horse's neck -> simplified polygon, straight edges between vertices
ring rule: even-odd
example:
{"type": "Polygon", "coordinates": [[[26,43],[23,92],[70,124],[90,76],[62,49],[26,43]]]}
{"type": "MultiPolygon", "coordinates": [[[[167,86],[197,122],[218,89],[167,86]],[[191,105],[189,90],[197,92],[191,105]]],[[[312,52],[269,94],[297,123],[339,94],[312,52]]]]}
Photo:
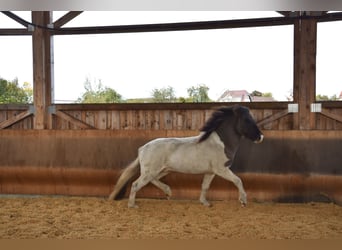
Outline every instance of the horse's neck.
{"type": "Polygon", "coordinates": [[[235,130],[233,121],[225,121],[216,131],[216,132],[225,146],[225,151],[227,155],[228,158],[232,160],[234,157],[238,149],[240,143],[241,137],[235,130]]]}

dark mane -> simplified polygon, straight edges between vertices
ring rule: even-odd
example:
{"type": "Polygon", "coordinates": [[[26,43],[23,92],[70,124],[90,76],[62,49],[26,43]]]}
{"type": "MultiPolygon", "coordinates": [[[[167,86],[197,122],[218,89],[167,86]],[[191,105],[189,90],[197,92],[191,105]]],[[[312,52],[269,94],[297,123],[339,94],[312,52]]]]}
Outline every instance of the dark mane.
{"type": "Polygon", "coordinates": [[[213,112],[213,113],[209,119],[208,119],[204,125],[200,130],[200,131],[204,132],[203,134],[198,141],[199,143],[205,140],[209,137],[211,133],[215,131],[227,117],[235,115],[234,114],[233,107],[222,107],[213,112]]]}

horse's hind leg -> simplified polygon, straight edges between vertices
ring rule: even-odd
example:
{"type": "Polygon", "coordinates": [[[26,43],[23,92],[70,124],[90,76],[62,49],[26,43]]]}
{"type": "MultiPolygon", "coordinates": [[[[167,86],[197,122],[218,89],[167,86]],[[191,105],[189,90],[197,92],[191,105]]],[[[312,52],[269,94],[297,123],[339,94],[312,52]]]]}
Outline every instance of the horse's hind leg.
{"type": "Polygon", "coordinates": [[[160,189],[166,194],[167,199],[171,199],[170,198],[172,194],[170,187],[166,184],[157,179],[155,179],[150,182],[160,189]]]}
{"type": "Polygon", "coordinates": [[[128,206],[130,208],[135,208],[139,207],[135,204],[135,201],[136,193],[143,187],[150,182],[153,178],[153,176],[146,175],[142,174],[137,180],[133,182],[130,193],[129,197],[128,206]]]}
{"type": "Polygon", "coordinates": [[[200,197],[200,201],[203,205],[207,206],[211,206],[211,204],[207,201],[206,196],[208,190],[212,181],[215,176],[215,174],[205,174],[202,183],[202,187],[200,197]]]}
{"type": "Polygon", "coordinates": [[[162,171],[158,176],[151,181],[151,183],[163,191],[166,195],[167,199],[169,199],[171,197],[172,193],[170,187],[166,184],[160,181],[160,179],[168,174],[168,172],[166,171],[162,171]]]}

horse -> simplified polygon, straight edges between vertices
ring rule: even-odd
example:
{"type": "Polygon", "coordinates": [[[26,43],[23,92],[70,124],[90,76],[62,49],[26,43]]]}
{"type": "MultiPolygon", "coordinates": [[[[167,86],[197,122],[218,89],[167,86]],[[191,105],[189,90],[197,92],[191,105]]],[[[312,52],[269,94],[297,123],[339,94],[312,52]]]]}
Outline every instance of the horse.
{"type": "Polygon", "coordinates": [[[136,193],[142,188],[150,182],[164,192],[169,199],[171,195],[171,190],[169,186],[159,180],[171,172],[176,172],[194,174],[204,174],[199,201],[206,206],[211,206],[206,197],[207,192],[214,177],[217,175],[231,182],[237,187],[239,194],[239,200],[242,206],[247,206],[247,196],[240,178],[233,173],[230,169],[236,153],[238,149],[240,140],[244,137],[256,143],[261,143],[264,137],[251,115],[248,108],[240,105],[222,107],[214,110],[212,114],[201,129],[199,135],[190,137],[174,138],[158,138],[151,141],[142,146],[138,150],[138,155],[136,159],[124,169],[117,182],[112,193],[109,195],[109,200],[116,199],[118,195],[125,187],[130,180],[140,172],[140,176],[132,183],[128,201],[128,207],[133,208],[138,207],[135,203],[136,193]]]}

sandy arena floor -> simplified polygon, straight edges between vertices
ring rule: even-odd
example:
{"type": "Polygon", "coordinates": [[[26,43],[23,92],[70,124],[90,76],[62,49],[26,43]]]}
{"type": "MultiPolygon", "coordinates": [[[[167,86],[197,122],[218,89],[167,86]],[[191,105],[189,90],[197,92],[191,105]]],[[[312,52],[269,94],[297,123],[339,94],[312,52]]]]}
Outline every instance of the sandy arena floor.
{"type": "Polygon", "coordinates": [[[138,199],[137,203],[141,208],[133,209],[127,209],[127,200],[115,201],[110,202],[103,198],[61,197],[41,197],[37,198],[19,197],[5,197],[0,197],[0,239],[26,239],[41,238],[64,239],[236,239],[240,238],[251,239],[323,239],[342,238],[342,207],[334,204],[322,203],[294,204],[264,203],[256,203],[250,202],[247,207],[242,208],[237,201],[214,201],[212,207],[208,208],[195,201],[160,200],[148,199],[138,199]]]}

